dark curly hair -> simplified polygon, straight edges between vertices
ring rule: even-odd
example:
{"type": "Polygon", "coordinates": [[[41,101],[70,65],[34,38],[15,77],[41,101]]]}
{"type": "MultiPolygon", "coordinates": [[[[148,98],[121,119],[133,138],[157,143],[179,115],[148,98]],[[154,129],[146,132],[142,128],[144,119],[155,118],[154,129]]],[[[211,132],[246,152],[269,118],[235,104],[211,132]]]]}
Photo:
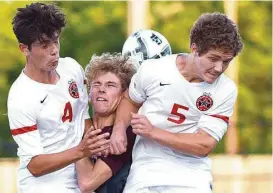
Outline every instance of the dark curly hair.
{"type": "Polygon", "coordinates": [[[224,14],[220,13],[205,13],[200,16],[194,24],[191,30],[190,35],[190,44],[191,46],[194,42],[197,46],[197,50],[200,55],[204,54],[211,49],[221,48],[224,51],[228,52],[232,51],[234,56],[235,56],[242,50],[243,46],[242,40],[237,28],[236,24],[231,20],[224,14]]]}
{"type": "Polygon", "coordinates": [[[37,3],[32,3],[24,8],[17,8],[17,12],[12,21],[13,29],[14,33],[16,36],[18,41],[28,46],[30,50],[33,42],[37,41],[43,42],[45,36],[50,39],[56,40],[61,32],[61,29],[66,26],[66,21],[64,13],[60,9],[60,8],[55,5],[51,4],[37,3]]]}

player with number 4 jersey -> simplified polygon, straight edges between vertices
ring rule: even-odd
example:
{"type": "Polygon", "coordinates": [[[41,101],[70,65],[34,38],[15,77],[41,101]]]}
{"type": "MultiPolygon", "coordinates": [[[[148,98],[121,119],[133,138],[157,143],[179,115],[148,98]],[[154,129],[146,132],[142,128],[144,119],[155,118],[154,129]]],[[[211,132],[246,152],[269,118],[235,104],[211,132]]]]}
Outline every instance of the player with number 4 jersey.
{"type": "Polygon", "coordinates": [[[101,154],[106,149],[109,142],[105,139],[110,134],[103,134],[99,135],[99,129],[95,131],[90,130],[91,121],[88,112],[88,97],[86,89],[84,72],[81,66],[72,58],[60,58],[59,54],[60,46],[59,41],[61,30],[65,25],[65,16],[57,6],[43,3],[33,3],[23,8],[19,8],[12,22],[14,32],[19,42],[19,47],[26,59],[25,67],[10,89],[8,99],[8,115],[12,137],[18,145],[18,154],[20,162],[18,174],[18,193],[46,193],[50,192],[67,193],[81,193],[77,182],[75,162],[85,157],[101,154]]]}
{"type": "Polygon", "coordinates": [[[26,182],[39,183],[44,183],[49,182],[54,178],[56,181],[61,180],[71,187],[77,187],[77,180],[75,174],[74,164],[70,165],[50,174],[37,178],[33,177],[28,170],[27,166],[32,157],[41,154],[48,154],[61,152],[67,149],[74,147],[79,144],[82,138],[84,130],[84,121],[89,118],[88,109],[88,98],[84,81],[84,72],[79,64],[71,58],[61,58],[56,70],[61,78],[56,85],[42,84],[31,79],[22,71],[20,75],[10,89],[8,101],[8,111],[11,133],[18,146],[18,155],[20,159],[19,176],[19,182],[23,184],[29,184],[26,182]]]}

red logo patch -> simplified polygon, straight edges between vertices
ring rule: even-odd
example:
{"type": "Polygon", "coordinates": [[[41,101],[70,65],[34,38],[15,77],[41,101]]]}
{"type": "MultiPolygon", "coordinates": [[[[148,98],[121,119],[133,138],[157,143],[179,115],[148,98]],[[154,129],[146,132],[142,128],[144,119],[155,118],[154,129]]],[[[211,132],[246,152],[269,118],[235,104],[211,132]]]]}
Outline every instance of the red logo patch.
{"type": "Polygon", "coordinates": [[[213,101],[211,97],[210,98],[210,94],[206,93],[205,93],[197,99],[196,104],[197,108],[201,111],[206,111],[212,107],[213,103],[213,101]]]}
{"type": "Polygon", "coordinates": [[[73,80],[72,80],[68,82],[69,84],[69,91],[70,95],[74,98],[79,98],[79,94],[77,85],[75,81],[73,80]]]}

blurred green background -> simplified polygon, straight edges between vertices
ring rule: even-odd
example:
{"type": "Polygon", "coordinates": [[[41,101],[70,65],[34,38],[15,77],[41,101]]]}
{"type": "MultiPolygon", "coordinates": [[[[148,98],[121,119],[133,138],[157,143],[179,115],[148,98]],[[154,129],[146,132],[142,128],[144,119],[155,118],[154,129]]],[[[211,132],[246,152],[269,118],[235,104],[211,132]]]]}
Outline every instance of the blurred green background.
{"type": "MultiPolygon", "coordinates": [[[[272,2],[268,1],[240,1],[238,4],[238,25],[244,44],[243,52],[239,56],[239,82],[238,86],[239,90],[238,106],[237,129],[239,140],[239,154],[272,154],[272,2]]],[[[109,2],[102,1],[88,2],[67,1],[63,2],[54,2],[63,9],[67,16],[67,28],[63,31],[61,39],[61,57],[68,56],[74,58],[84,67],[88,62],[93,53],[100,54],[104,52],[120,52],[123,44],[127,37],[127,1],[109,2]]],[[[8,123],[6,103],[9,89],[12,83],[20,73],[25,63],[25,59],[19,50],[17,41],[12,31],[11,21],[18,7],[22,7],[30,3],[21,1],[17,2],[8,1],[0,2],[0,99],[0,157],[12,157],[16,156],[16,145],[11,136],[8,123]]],[[[189,33],[194,21],[204,12],[224,12],[224,3],[221,1],[185,1],[181,2],[161,1],[160,2],[152,1],[149,5],[150,16],[149,17],[150,28],[158,31],[164,35],[169,41],[172,47],[173,53],[184,52],[189,52],[189,33]]],[[[215,153],[225,153],[225,136],[215,151],[215,153]]]]}

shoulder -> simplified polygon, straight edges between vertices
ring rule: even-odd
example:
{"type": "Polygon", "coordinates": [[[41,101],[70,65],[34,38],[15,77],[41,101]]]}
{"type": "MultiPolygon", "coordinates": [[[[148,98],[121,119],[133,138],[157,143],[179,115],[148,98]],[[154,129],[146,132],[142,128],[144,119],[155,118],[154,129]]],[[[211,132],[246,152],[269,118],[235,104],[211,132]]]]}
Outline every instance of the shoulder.
{"type": "Polygon", "coordinates": [[[149,59],[143,62],[137,72],[137,74],[139,74],[143,77],[150,80],[161,78],[161,77],[166,75],[167,74],[173,70],[172,66],[175,66],[176,56],[178,55],[170,55],[157,59],[149,59]]]}
{"type": "Polygon", "coordinates": [[[10,106],[12,104],[19,107],[24,106],[32,102],[33,98],[34,98],[40,93],[34,93],[37,91],[35,91],[37,87],[33,84],[33,82],[21,73],[18,77],[14,82],[11,87],[9,91],[8,98],[8,106],[10,106]]]}
{"type": "Polygon", "coordinates": [[[23,81],[21,73],[17,78],[12,84],[10,88],[8,96],[11,97],[15,95],[19,94],[20,91],[22,86],[23,86],[24,79],[23,81]]]}
{"type": "Polygon", "coordinates": [[[65,74],[65,76],[69,77],[76,80],[76,82],[80,84],[84,84],[85,74],[84,76],[84,71],[82,67],[75,59],[68,57],[64,58],[60,58],[59,65],[57,70],[62,74],[65,74]]]}
{"type": "Polygon", "coordinates": [[[170,63],[175,63],[177,55],[175,54],[171,55],[165,56],[164,57],[157,59],[150,59],[146,60],[142,63],[140,68],[150,69],[151,70],[155,71],[159,71],[160,69],[169,68],[170,63]]]}
{"type": "Polygon", "coordinates": [[[234,81],[230,79],[227,75],[223,74],[222,74],[217,81],[217,87],[218,91],[221,91],[223,93],[227,93],[228,95],[232,93],[236,93],[236,96],[238,91],[238,90],[236,85],[234,81]]]}
{"type": "Polygon", "coordinates": [[[70,57],[66,57],[64,58],[60,58],[59,61],[59,68],[63,70],[66,70],[71,72],[75,72],[75,71],[77,72],[79,72],[77,71],[82,72],[82,68],[83,69],[81,65],[74,59],[70,57]]]}
{"type": "Polygon", "coordinates": [[[238,92],[236,84],[227,76],[223,74],[222,74],[217,81],[215,87],[214,97],[215,107],[217,107],[217,109],[220,105],[224,107],[231,108],[232,108],[237,99],[238,92]]]}
{"type": "Polygon", "coordinates": [[[58,60],[62,63],[70,64],[71,65],[78,66],[79,64],[76,60],[70,57],[63,57],[65,58],[61,58],[58,60]]]}

